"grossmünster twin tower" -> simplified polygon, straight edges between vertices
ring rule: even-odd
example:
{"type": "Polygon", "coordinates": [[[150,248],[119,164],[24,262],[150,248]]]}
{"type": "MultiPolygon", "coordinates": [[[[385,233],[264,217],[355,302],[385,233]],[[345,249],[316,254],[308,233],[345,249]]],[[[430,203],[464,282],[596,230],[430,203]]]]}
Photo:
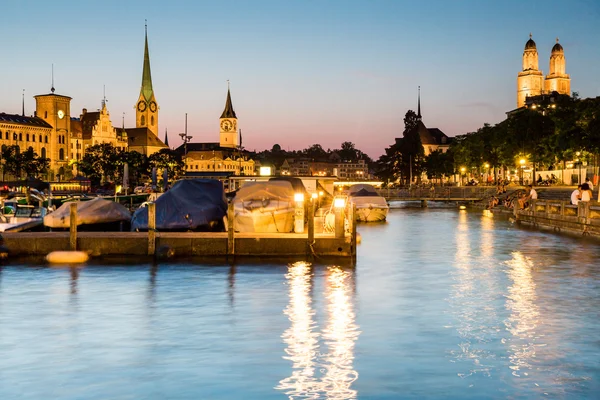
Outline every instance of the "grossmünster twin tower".
{"type": "Polygon", "coordinates": [[[557,92],[560,94],[570,95],[570,78],[566,71],[566,62],[563,47],[559,43],[557,38],[555,43],[551,50],[549,65],[549,73],[544,77],[543,73],[539,68],[539,58],[536,43],[533,41],[531,33],[529,40],[526,42],[522,59],[522,71],[518,73],[517,82],[517,108],[524,107],[526,98],[552,92],[557,92]]]}

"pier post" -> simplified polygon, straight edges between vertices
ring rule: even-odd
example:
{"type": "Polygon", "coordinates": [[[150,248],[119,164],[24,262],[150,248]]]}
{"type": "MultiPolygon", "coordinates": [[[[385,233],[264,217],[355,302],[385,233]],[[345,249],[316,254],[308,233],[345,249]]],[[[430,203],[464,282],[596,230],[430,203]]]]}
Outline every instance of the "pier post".
{"type": "Polygon", "coordinates": [[[351,256],[353,260],[355,260],[357,252],[356,245],[357,247],[357,226],[356,209],[356,205],[352,202],[351,214],[350,218],[351,222],[351,256]]]}
{"type": "Polygon", "coordinates": [[[69,237],[70,249],[72,251],[77,251],[77,202],[75,201],[70,203],[70,233],[69,237]]]}
{"type": "Polygon", "coordinates": [[[335,227],[335,238],[344,238],[345,234],[344,229],[344,207],[335,207],[334,205],[335,227]]]}
{"type": "Polygon", "coordinates": [[[235,255],[235,249],[234,226],[234,206],[232,201],[228,205],[227,218],[228,224],[227,228],[228,236],[227,246],[228,244],[227,253],[229,255],[235,255]]]}
{"type": "Polygon", "coordinates": [[[152,202],[148,204],[148,255],[155,255],[156,238],[156,203],[152,202]]]}
{"type": "Polygon", "coordinates": [[[314,235],[314,215],[315,201],[312,197],[308,204],[308,230],[307,251],[308,257],[312,262],[313,255],[314,235]]]}

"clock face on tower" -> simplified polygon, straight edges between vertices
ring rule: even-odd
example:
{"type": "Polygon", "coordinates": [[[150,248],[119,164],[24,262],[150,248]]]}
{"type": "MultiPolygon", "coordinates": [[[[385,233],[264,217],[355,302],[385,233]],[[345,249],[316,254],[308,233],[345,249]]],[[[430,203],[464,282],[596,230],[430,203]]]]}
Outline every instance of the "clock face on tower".
{"type": "Polygon", "coordinates": [[[63,119],[65,115],[64,111],[62,110],[58,110],[57,116],[58,114],[59,119],[63,119]]]}
{"type": "Polygon", "coordinates": [[[156,112],[157,108],[157,106],[155,102],[153,101],[151,101],[149,105],[150,111],[152,112],[156,112]]]}
{"type": "Polygon", "coordinates": [[[139,112],[144,112],[146,109],[146,103],[142,100],[140,100],[137,105],[137,108],[139,112]]]}
{"type": "Polygon", "coordinates": [[[230,121],[226,119],[221,122],[221,129],[226,132],[228,132],[232,129],[232,125],[231,121],[230,121]]]}

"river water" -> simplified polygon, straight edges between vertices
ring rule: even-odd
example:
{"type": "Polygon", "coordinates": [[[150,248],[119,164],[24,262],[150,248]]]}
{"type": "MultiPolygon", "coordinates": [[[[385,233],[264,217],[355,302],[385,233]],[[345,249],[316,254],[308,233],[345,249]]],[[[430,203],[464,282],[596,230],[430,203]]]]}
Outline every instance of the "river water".
{"type": "Polygon", "coordinates": [[[0,399],[354,399],[451,398],[456,399],[535,398],[564,399],[600,397],[600,247],[597,242],[518,228],[503,219],[451,209],[433,207],[428,209],[404,208],[391,210],[387,224],[360,225],[361,240],[356,268],[324,262],[310,264],[292,261],[239,262],[233,267],[218,261],[185,261],[157,265],[91,264],[78,269],[50,268],[43,265],[8,265],[0,269],[0,399]]]}

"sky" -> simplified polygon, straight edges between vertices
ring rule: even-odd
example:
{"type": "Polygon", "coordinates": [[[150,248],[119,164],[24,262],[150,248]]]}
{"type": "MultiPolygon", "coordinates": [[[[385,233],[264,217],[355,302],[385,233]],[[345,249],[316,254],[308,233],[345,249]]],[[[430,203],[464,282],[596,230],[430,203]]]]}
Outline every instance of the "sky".
{"type": "Polygon", "coordinates": [[[32,116],[35,106],[34,95],[49,93],[53,63],[56,93],[72,97],[71,116],[79,116],[82,108],[100,109],[104,88],[113,126],[121,127],[124,112],[125,127],[135,127],[134,106],[140,92],[144,41],[144,20],[148,21],[148,37],[154,93],[160,108],[159,129],[161,140],[168,128],[170,146],[181,144],[186,112],[192,142],[215,142],[219,140],[219,117],[223,111],[229,79],[233,104],[243,136],[243,146],[249,150],[269,149],[276,143],[285,149],[300,150],[318,142],[326,149],[338,148],[346,140],[375,159],[402,134],[404,114],[417,108],[417,87],[421,85],[421,105],[424,125],[438,128],[453,137],[504,120],[506,111],[516,108],[516,77],[521,68],[522,52],[531,32],[538,47],[541,71],[547,74],[550,51],[558,36],[564,48],[571,88],[584,98],[600,96],[600,0],[492,1],[480,0],[380,1],[291,1],[163,1],[144,0],[64,1],[2,0],[3,21],[0,31],[4,49],[0,66],[0,112],[21,114],[23,88],[25,92],[25,113],[32,116]]]}

